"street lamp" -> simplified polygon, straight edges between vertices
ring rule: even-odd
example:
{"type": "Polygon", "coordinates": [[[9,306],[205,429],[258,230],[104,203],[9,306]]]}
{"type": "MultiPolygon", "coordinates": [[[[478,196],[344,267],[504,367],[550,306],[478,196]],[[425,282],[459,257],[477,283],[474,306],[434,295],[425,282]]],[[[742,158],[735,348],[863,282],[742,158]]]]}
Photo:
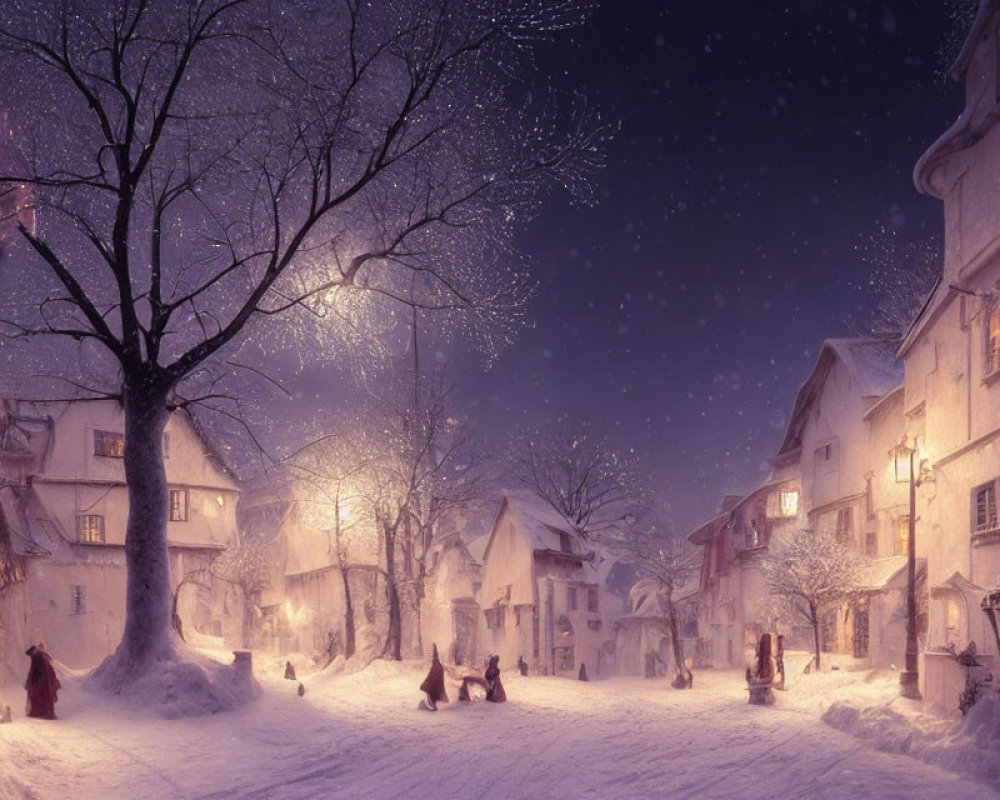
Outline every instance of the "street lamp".
{"type": "Polygon", "coordinates": [[[905,667],[900,674],[901,696],[912,699],[923,700],[919,688],[916,592],[915,527],[915,491],[919,481],[914,469],[914,462],[918,448],[916,439],[912,447],[907,444],[906,436],[894,449],[896,480],[906,480],[903,476],[908,475],[909,489],[909,501],[906,604],[906,630],[905,667]]]}

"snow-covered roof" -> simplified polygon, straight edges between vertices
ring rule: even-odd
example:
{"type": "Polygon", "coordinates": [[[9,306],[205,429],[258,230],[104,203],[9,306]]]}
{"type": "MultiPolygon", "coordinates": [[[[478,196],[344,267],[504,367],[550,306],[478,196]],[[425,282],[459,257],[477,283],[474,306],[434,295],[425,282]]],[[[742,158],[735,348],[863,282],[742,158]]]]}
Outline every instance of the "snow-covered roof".
{"type": "MultiPolygon", "coordinates": [[[[958,118],[921,156],[914,167],[913,180],[918,191],[942,199],[947,187],[934,182],[938,167],[952,155],[970,147],[984,137],[1000,115],[1000,109],[987,93],[970,94],[967,89],[967,102],[958,118]]],[[[949,73],[953,80],[960,81],[966,77],[977,47],[986,39],[1000,9],[1000,0],[980,0],[978,12],[961,51],[949,73]]]]}
{"type": "Polygon", "coordinates": [[[484,562],[485,554],[490,538],[489,533],[481,533],[467,539],[464,539],[466,546],[472,558],[481,564],[484,562]]]}
{"type": "MultiPolygon", "coordinates": [[[[908,559],[904,554],[871,560],[864,565],[862,573],[862,590],[873,591],[888,588],[892,581],[905,582],[905,575],[908,559]]],[[[918,575],[925,571],[927,561],[923,558],[916,558],[916,570],[918,575]]]]}
{"type": "MultiPolygon", "coordinates": [[[[631,611],[628,617],[637,618],[662,618],[666,616],[666,610],[660,601],[661,597],[660,585],[655,579],[646,577],[637,581],[629,591],[629,602],[631,611]]],[[[682,602],[698,594],[699,588],[699,581],[693,580],[673,592],[673,600],[675,604],[682,602]]]]}
{"type": "Polygon", "coordinates": [[[561,534],[568,534],[573,542],[577,537],[569,524],[546,502],[530,494],[518,492],[508,492],[503,496],[508,507],[519,519],[524,530],[531,538],[534,550],[543,550],[564,551],[561,534]]]}
{"type": "Polygon", "coordinates": [[[897,555],[872,560],[863,566],[862,583],[863,588],[871,590],[884,588],[893,577],[907,566],[907,556],[897,555]]]}
{"type": "Polygon", "coordinates": [[[689,533],[687,537],[689,541],[695,544],[703,544],[709,541],[713,537],[718,526],[731,517],[732,511],[730,510],[713,517],[697,526],[694,530],[689,533]]]}
{"type": "Polygon", "coordinates": [[[896,358],[894,345],[891,341],[879,338],[861,337],[827,339],[823,344],[812,371],[798,391],[783,441],[775,457],[797,450],[801,445],[801,435],[813,403],[820,393],[834,363],[838,360],[844,365],[859,396],[866,399],[880,398],[900,385],[903,379],[903,363],[896,358]]]}
{"type": "Polygon", "coordinates": [[[595,541],[584,541],[561,516],[543,500],[525,492],[509,491],[503,494],[503,499],[491,530],[489,541],[484,553],[482,563],[487,561],[497,530],[497,524],[506,509],[517,518],[524,533],[528,536],[531,548],[536,553],[545,552],[574,559],[582,563],[588,562],[605,577],[614,563],[595,541]]]}
{"type": "Polygon", "coordinates": [[[903,364],[896,359],[894,343],[883,339],[869,338],[837,338],[828,340],[823,344],[835,352],[847,368],[859,387],[861,398],[879,398],[901,384],[903,377],[903,364]]]}

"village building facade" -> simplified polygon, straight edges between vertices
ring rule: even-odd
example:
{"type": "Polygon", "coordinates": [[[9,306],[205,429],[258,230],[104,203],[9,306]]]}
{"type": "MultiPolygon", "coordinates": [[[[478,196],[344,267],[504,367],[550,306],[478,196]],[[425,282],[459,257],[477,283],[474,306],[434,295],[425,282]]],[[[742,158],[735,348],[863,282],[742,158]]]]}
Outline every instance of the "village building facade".
{"type": "MultiPolygon", "coordinates": [[[[125,619],[126,575],[124,545],[129,502],[124,477],[124,413],[116,400],[40,404],[6,401],[0,413],[0,508],[3,524],[2,539],[18,565],[21,579],[0,597],[5,610],[4,651],[23,651],[29,642],[44,640],[59,661],[73,668],[91,668],[112,652],[120,641],[125,619]]],[[[188,414],[175,411],[164,432],[164,454],[169,493],[167,541],[177,617],[183,627],[217,637],[229,636],[239,613],[227,607],[224,588],[214,585],[209,566],[234,538],[238,486],[188,414]]]]}
{"type": "Polygon", "coordinates": [[[940,283],[898,350],[905,364],[904,414],[908,439],[916,448],[916,549],[927,562],[928,605],[927,638],[921,660],[921,689],[927,702],[953,707],[966,675],[953,654],[975,641],[979,660],[996,671],[1000,666],[996,622],[997,589],[1000,572],[1000,524],[997,513],[997,494],[1000,489],[1000,222],[995,211],[1000,203],[1000,125],[1000,2],[983,0],[971,32],[950,74],[965,85],[966,106],[957,120],[919,159],[913,175],[919,191],[943,200],[945,231],[943,275],[940,283]]]}
{"type": "Polygon", "coordinates": [[[825,609],[821,621],[820,650],[847,657],[849,664],[886,667],[901,662],[905,620],[903,613],[908,522],[907,479],[896,473],[894,456],[904,432],[902,413],[902,364],[896,360],[892,343],[873,338],[830,339],[823,344],[813,370],[797,394],[782,443],[770,462],[773,468],[767,482],[743,498],[728,498],[724,512],[692,531],[690,541],[705,546],[701,590],[703,648],[708,662],[719,666],[742,666],[761,632],[782,632],[788,648],[811,650],[815,646],[813,629],[804,618],[790,616],[775,603],[761,573],[761,559],[797,530],[831,532],[865,562],[859,593],[845,607],[825,609]]]}
{"type": "Polygon", "coordinates": [[[614,671],[615,637],[613,622],[624,613],[623,600],[604,588],[612,563],[595,543],[577,534],[555,511],[536,498],[509,493],[504,496],[491,531],[485,555],[480,602],[486,623],[482,645],[512,668],[522,657],[533,673],[577,677],[584,664],[589,677],[608,676],[614,671]]]}
{"type": "Polygon", "coordinates": [[[700,636],[695,663],[700,666],[743,667],[760,633],[773,628],[774,611],[761,573],[761,559],[786,531],[792,530],[801,523],[801,483],[793,469],[787,469],[744,497],[729,497],[723,502],[722,513],[702,524],[688,535],[689,542],[703,546],[703,558],[699,586],[700,636]]]}
{"type": "MultiPolygon", "coordinates": [[[[632,675],[650,678],[675,676],[675,656],[672,650],[669,617],[661,584],[653,578],[641,578],[629,590],[629,611],[615,621],[615,672],[619,675],[632,675]]],[[[698,657],[699,634],[698,583],[693,581],[674,592],[672,600],[677,618],[678,632],[684,662],[696,667],[707,666],[698,657]]]]}

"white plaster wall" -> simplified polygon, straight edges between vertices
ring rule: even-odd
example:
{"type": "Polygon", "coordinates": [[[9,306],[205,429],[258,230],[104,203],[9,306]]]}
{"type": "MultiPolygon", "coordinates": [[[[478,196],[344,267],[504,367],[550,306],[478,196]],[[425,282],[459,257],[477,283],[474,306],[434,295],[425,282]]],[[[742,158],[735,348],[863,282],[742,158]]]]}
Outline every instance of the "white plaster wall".
{"type": "Polygon", "coordinates": [[[83,669],[96,666],[118,646],[124,626],[126,576],[123,551],[108,549],[104,563],[56,565],[45,559],[31,559],[28,563],[28,634],[32,641],[43,640],[53,657],[72,668],[83,669]],[[73,613],[73,586],[84,586],[84,612],[73,613]]]}

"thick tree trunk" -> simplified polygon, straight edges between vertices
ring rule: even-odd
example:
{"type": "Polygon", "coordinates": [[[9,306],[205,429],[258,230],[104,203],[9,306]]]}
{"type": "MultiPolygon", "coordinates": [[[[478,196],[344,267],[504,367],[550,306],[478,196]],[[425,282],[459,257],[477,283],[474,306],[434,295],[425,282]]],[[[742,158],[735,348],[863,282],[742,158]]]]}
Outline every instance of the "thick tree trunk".
{"type": "Polygon", "coordinates": [[[154,661],[173,657],[176,640],[172,624],[173,596],[170,586],[170,569],[166,534],[168,510],[168,489],[163,459],[162,438],[169,415],[166,405],[166,391],[152,387],[146,382],[136,382],[125,386],[125,434],[124,467],[129,503],[125,542],[127,572],[126,615],[122,640],[114,655],[101,667],[112,685],[122,685],[143,674],[154,661]]]}

